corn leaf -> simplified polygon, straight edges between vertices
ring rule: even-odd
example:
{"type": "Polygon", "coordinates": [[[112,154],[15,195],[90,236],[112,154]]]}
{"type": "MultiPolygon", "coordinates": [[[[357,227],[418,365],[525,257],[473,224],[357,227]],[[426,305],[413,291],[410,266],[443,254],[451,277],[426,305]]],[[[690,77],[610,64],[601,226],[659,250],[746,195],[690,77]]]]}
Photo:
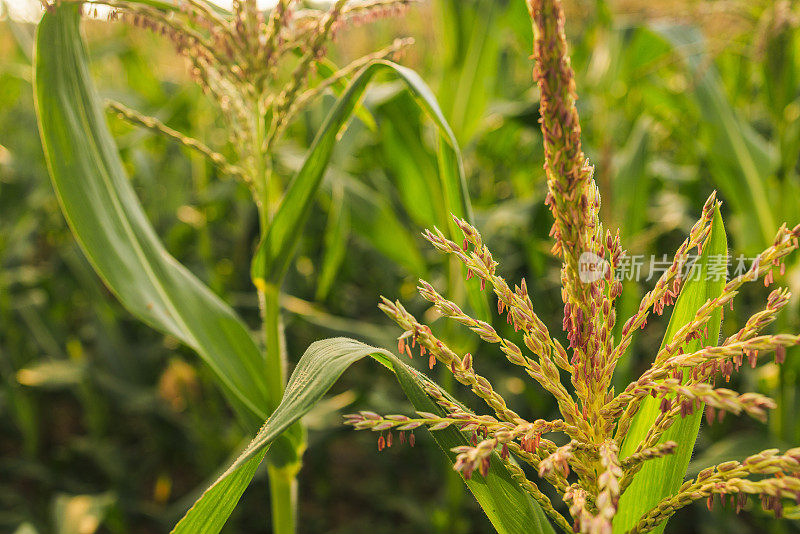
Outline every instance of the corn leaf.
{"type": "MultiPolygon", "coordinates": [[[[653,123],[649,117],[644,116],[635,123],[627,143],[616,159],[616,168],[612,183],[612,212],[614,222],[620,226],[622,235],[633,237],[639,235],[646,222],[648,203],[640,200],[650,198],[650,190],[653,179],[651,174],[647,172],[647,166],[650,143],[650,129],[653,123]]],[[[623,291],[618,300],[617,309],[619,316],[630,317],[637,309],[642,296],[639,284],[632,280],[624,280],[623,291]]],[[[631,379],[631,367],[633,363],[629,349],[620,359],[615,370],[614,383],[616,387],[627,385],[631,379]]],[[[615,336],[619,337],[623,326],[621,320],[615,327],[615,336]]],[[[631,348],[635,345],[636,333],[632,341],[631,348]]]]}
{"type": "Polygon", "coordinates": [[[616,170],[612,181],[613,191],[613,208],[615,220],[619,222],[622,234],[631,237],[635,236],[645,227],[647,211],[649,207],[648,203],[641,200],[651,198],[650,189],[653,182],[652,175],[647,172],[648,157],[650,146],[650,131],[652,127],[652,120],[646,116],[642,116],[634,125],[627,142],[616,161],[616,170]]]}
{"type": "Polygon", "coordinates": [[[210,487],[206,490],[174,528],[171,534],[215,534],[221,531],[242,495],[254,476],[268,449],[267,445],[258,452],[239,464],[235,469],[231,468],[210,487]]]}
{"type": "Polygon", "coordinates": [[[404,208],[413,222],[424,229],[442,224],[448,214],[444,212],[442,189],[437,178],[438,168],[437,161],[429,151],[423,131],[423,118],[418,107],[410,96],[405,93],[399,93],[380,105],[380,143],[383,165],[397,189],[404,208]]]}
{"type": "MultiPolygon", "coordinates": [[[[317,74],[320,80],[323,81],[337,74],[340,69],[333,61],[328,58],[323,57],[317,63],[317,74]]],[[[375,118],[372,114],[369,109],[363,106],[359,106],[355,113],[364,125],[372,132],[378,132],[378,127],[375,118]]],[[[332,94],[338,97],[347,89],[347,77],[337,81],[331,85],[330,90],[332,94]]],[[[298,50],[298,55],[302,57],[302,51],[298,50]]]]}
{"type": "MultiPolygon", "coordinates": [[[[459,215],[458,211],[452,209],[453,206],[466,206],[467,210],[461,216],[469,221],[473,218],[464,178],[464,173],[461,158],[457,152],[446,150],[446,140],[440,136],[438,158],[440,173],[443,177],[443,192],[450,212],[459,215]]],[[[474,311],[477,318],[486,321],[490,320],[490,314],[487,300],[484,294],[480,289],[480,284],[477,277],[467,283],[466,287],[468,300],[474,311]]],[[[458,243],[460,233],[454,222],[450,219],[448,226],[451,238],[458,243]]],[[[466,277],[467,271],[466,266],[459,264],[462,274],[466,277]]],[[[455,258],[450,258],[452,264],[456,262],[455,258]]]]}
{"type": "Polygon", "coordinates": [[[53,185],[70,228],[97,273],[130,312],[156,329],[174,336],[196,351],[216,374],[238,414],[254,429],[277,405],[278,395],[267,390],[262,376],[264,360],[246,326],[230,308],[166,251],[148,220],[124,170],[88,71],[86,51],[80,35],[78,4],[64,4],[46,12],[38,28],[35,64],[35,92],[40,131],[53,185]]]}
{"type": "Polygon", "coordinates": [[[754,250],[760,250],[771,242],[776,224],[773,207],[767,192],[767,186],[778,164],[774,148],[757,131],[738,116],[726,93],[718,71],[708,58],[702,33],[695,27],[668,25],[657,28],[660,35],[664,37],[684,59],[692,78],[694,90],[688,94],[694,98],[702,118],[702,129],[711,135],[708,156],[712,169],[711,175],[716,185],[732,205],[738,215],[743,217],[741,230],[746,246],[754,250]]]}
{"type": "Polygon", "coordinates": [[[348,209],[345,203],[343,186],[335,185],[332,192],[330,206],[328,212],[328,219],[324,236],[325,249],[317,283],[316,300],[321,301],[326,298],[336,278],[346,254],[346,247],[350,229],[350,218],[348,209]]]}
{"type": "Polygon", "coordinates": [[[441,45],[447,57],[443,62],[447,67],[445,79],[449,81],[439,88],[440,97],[457,137],[461,143],[469,143],[479,129],[484,119],[491,91],[487,86],[494,77],[498,67],[500,41],[495,31],[497,15],[502,10],[497,2],[484,0],[468,5],[459,0],[437,0],[434,7],[437,17],[446,23],[438,25],[442,34],[441,45]]]}
{"type": "MultiPolygon", "coordinates": [[[[403,81],[422,109],[428,114],[439,129],[439,166],[447,213],[452,213],[471,221],[473,217],[460,155],[455,138],[441,111],[431,90],[414,71],[385,60],[376,60],[363,68],[355,75],[348,88],[338,99],[316,137],[301,168],[290,183],[267,233],[257,249],[252,266],[252,278],[257,285],[268,284],[277,285],[283,277],[290,262],[297,242],[296,235],[307,219],[315,196],[319,188],[341,131],[347,124],[359,104],[370,81],[379,73],[390,73],[403,81]]],[[[482,308],[488,316],[488,307],[483,296],[476,287],[470,286],[470,300],[473,306],[482,302],[482,308]]],[[[458,230],[451,223],[447,227],[454,238],[458,230]]]]}
{"type": "MultiPolygon", "coordinates": [[[[245,450],[223,475],[208,489],[176,527],[174,533],[217,533],[221,527],[220,517],[227,518],[252,477],[261,456],[277,436],[311,409],[349,366],[368,355],[393,372],[405,393],[416,410],[444,414],[443,410],[427,396],[422,385],[429,382],[426,377],[388,351],[376,348],[348,338],[332,338],[313,343],[303,355],[289,380],[282,402],[245,450]]],[[[514,481],[499,459],[495,457],[487,477],[475,476],[466,483],[500,534],[533,534],[554,532],[540,508],[514,481]]],[[[432,434],[452,463],[456,455],[449,450],[453,447],[470,444],[466,435],[452,427],[432,434]]]]}
{"type": "MultiPolygon", "coordinates": [[[[614,532],[625,532],[632,528],[642,515],[651,509],[663,498],[673,494],[678,490],[686,473],[701,422],[703,407],[692,414],[675,422],[663,435],[660,442],[671,440],[679,444],[676,452],[663,458],[647,461],[620,499],[618,511],[614,521],[614,532]]],[[[661,347],[671,340],[676,332],[693,318],[700,306],[710,299],[720,295],[726,282],[724,277],[710,276],[709,267],[714,257],[727,258],[727,239],[721,216],[717,208],[714,216],[711,234],[681,291],[672,313],[661,347]]],[[[660,401],[648,396],[635,417],[621,448],[621,459],[630,455],[645,436],[660,412],[660,401]]],[[[716,310],[708,324],[708,335],[683,345],[684,352],[689,353],[704,346],[717,344],[720,332],[721,312],[716,310]]],[[[663,523],[655,532],[663,532],[663,523]]]]}
{"type": "MultiPolygon", "coordinates": [[[[466,192],[460,158],[447,149],[446,145],[440,146],[435,159],[430,157],[423,140],[421,118],[414,100],[403,94],[399,94],[381,106],[381,116],[386,117],[381,126],[381,143],[386,166],[401,197],[403,206],[413,221],[422,227],[429,228],[436,226],[450,233],[450,238],[458,241],[460,233],[450,218],[450,206],[469,205],[469,198],[461,198],[466,192]],[[444,178],[437,180],[437,173],[444,178]]],[[[486,300],[479,290],[479,281],[466,284],[467,296],[476,316],[487,321],[490,316],[486,300]]],[[[466,269],[453,259],[451,263],[451,277],[460,271],[466,278],[466,269]]],[[[471,219],[471,211],[467,210],[467,220],[471,219]]],[[[452,284],[464,283],[457,280],[450,280],[452,284]]]]}
{"type": "Polygon", "coordinates": [[[427,270],[425,262],[415,240],[415,236],[409,230],[398,218],[390,203],[378,192],[361,182],[345,175],[340,175],[334,180],[345,187],[345,201],[350,211],[352,227],[357,234],[367,240],[379,252],[397,264],[406,268],[417,276],[425,276],[427,270]]]}

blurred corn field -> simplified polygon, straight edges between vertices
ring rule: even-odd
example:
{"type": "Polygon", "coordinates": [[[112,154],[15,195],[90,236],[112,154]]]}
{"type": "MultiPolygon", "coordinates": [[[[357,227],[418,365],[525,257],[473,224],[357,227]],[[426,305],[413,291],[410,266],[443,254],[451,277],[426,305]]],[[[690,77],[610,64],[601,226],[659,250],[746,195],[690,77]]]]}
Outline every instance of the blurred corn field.
{"type": "MultiPolygon", "coordinates": [[[[252,436],[235,419],[210,369],[174,337],[157,333],[124,309],[96,275],[66,225],[48,177],[35,114],[32,67],[36,22],[7,14],[14,1],[5,0],[0,41],[0,532],[143,533],[168,531],[252,436]]],[[[578,87],[584,152],[595,165],[606,225],[622,229],[631,254],[658,255],[677,249],[712,190],[722,200],[731,256],[751,256],[770,245],[779,222],[800,222],[800,6],[790,1],[586,1],[566,2],[567,32],[578,87]]],[[[398,81],[382,77],[365,92],[363,106],[340,138],[285,276],[280,297],[290,369],[311,341],[343,334],[386,349],[396,346],[397,332],[376,306],[380,295],[396,296],[454,346],[483,359],[482,371],[522,417],[556,418],[556,403],[507,367],[501,357],[444,323],[415,289],[420,276],[439,288],[452,284],[452,265],[428,247],[421,230],[439,224],[441,215],[437,129],[398,81]]],[[[327,55],[340,66],[405,37],[415,39],[397,61],[415,70],[431,86],[460,147],[476,226],[501,263],[503,277],[526,279],[540,318],[552,332],[562,334],[559,261],[551,255],[538,95],[530,76],[533,38],[524,0],[430,0],[413,4],[399,16],[350,21],[338,29],[327,55]]],[[[304,419],[308,444],[299,476],[299,532],[413,532],[482,533],[493,528],[428,434],[419,433],[415,448],[394,447],[377,454],[374,437],[342,427],[340,413],[366,409],[399,414],[409,405],[392,376],[360,363],[304,419]]],[[[247,186],[225,175],[202,155],[152,131],[132,126],[110,110],[106,115],[130,181],[165,248],[234,309],[253,330],[259,327],[259,304],[251,283],[250,260],[259,237],[259,214],[247,186]]],[[[237,154],[214,103],[191,79],[184,64],[165,39],[149,31],[99,19],[84,21],[92,76],[101,96],[146,113],[170,128],[206,141],[229,159],[237,154]]],[[[688,476],[724,459],[743,458],[768,446],[785,449],[800,441],[800,350],[789,349],[785,363],[736,373],[731,388],[762,393],[779,401],[766,423],[734,417],[701,428],[688,476]]],[[[704,503],[683,509],[667,526],[667,532],[800,532],[800,508],[786,507],[782,522],[755,506],[735,515],[730,507],[707,510],[704,503]]],[[[271,150],[276,173],[287,178],[297,171],[337,96],[329,93],[301,112],[271,150]]],[[[226,526],[227,532],[269,532],[267,469],[262,467],[226,526]]],[[[669,317],[661,317],[636,337],[616,379],[620,388],[646,369],[669,317]]],[[[721,326],[724,338],[761,306],[768,289],[748,286],[721,326]]],[[[618,316],[629,317],[653,281],[626,281],[618,316]]],[[[776,322],[775,331],[800,330],[800,309],[795,295],[776,322]]],[[[464,400],[471,397],[441,369],[428,370],[423,359],[412,361],[464,400]]],[[[800,296],[800,267],[790,259],[783,282],[800,296]]],[[[513,327],[498,320],[498,334],[513,333],[513,327]]],[[[328,2],[308,2],[308,8],[327,9],[328,2]]]]}

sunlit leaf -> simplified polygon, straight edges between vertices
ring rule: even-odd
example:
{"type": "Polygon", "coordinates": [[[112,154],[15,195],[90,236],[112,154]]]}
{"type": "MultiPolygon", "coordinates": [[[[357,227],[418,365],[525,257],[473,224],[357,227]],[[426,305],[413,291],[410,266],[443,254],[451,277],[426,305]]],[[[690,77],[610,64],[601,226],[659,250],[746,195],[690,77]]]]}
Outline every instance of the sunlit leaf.
{"type": "MultiPolygon", "coordinates": [[[[283,401],[253,440],[234,463],[200,499],[175,529],[174,533],[216,533],[233,509],[236,501],[246,488],[264,452],[278,435],[312,408],[350,365],[368,356],[377,361],[394,373],[402,388],[416,410],[444,414],[443,410],[427,396],[423,388],[428,379],[388,351],[369,346],[349,338],[333,338],[313,343],[301,358],[288,383],[283,401]]],[[[484,510],[494,526],[502,534],[526,534],[553,533],[552,528],[540,508],[532,499],[512,478],[499,459],[495,458],[487,477],[475,476],[465,482],[484,510]]],[[[432,434],[452,463],[456,456],[450,449],[457,446],[470,444],[467,436],[453,427],[432,434]]]]}
{"type": "MultiPolygon", "coordinates": [[[[675,454],[647,461],[622,496],[614,523],[614,532],[624,533],[632,528],[642,515],[650,510],[663,498],[675,493],[684,479],[701,423],[703,411],[702,407],[692,414],[677,420],[663,435],[660,442],[672,440],[679,444],[675,454]]],[[[693,319],[698,309],[708,300],[719,296],[726,282],[724,277],[710,275],[711,257],[727,257],[727,237],[718,207],[713,220],[711,233],[683,287],[675,304],[661,347],[670,342],[677,331],[684,325],[693,319]]],[[[645,399],[622,443],[620,458],[628,457],[647,434],[660,411],[660,401],[649,396],[645,399]]],[[[721,313],[718,308],[708,322],[708,334],[683,345],[684,352],[689,353],[704,346],[717,344],[720,330],[721,313]]],[[[665,528],[663,524],[654,531],[661,532],[665,528]]]]}
{"type": "Polygon", "coordinates": [[[657,27],[657,31],[673,45],[676,53],[683,57],[692,79],[693,91],[689,95],[693,97],[701,114],[703,128],[710,134],[709,161],[713,166],[711,175],[717,186],[737,212],[751,222],[743,224],[740,234],[746,238],[746,245],[760,250],[769,243],[773,236],[776,222],[767,192],[767,184],[777,165],[774,148],[751,126],[738,116],[727,96],[718,71],[707,56],[703,36],[697,28],[686,26],[665,25],[657,27]]]}
{"type": "Polygon", "coordinates": [[[65,4],[45,13],[38,28],[35,64],[35,91],[40,130],[51,177],[64,214],[75,236],[97,273],[131,313],[161,331],[175,336],[196,351],[214,372],[240,415],[253,426],[268,415],[280,398],[266,389],[266,383],[260,376],[263,371],[263,357],[244,324],[227,305],[166,251],[148,220],[125,172],[88,72],[86,53],[79,29],[79,7],[75,4],[65,4]]]}
{"type": "MultiPolygon", "coordinates": [[[[414,71],[385,60],[377,60],[365,66],[354,78],[345,93],[340,96],[320,129],[299,171],[291,181],[265,237],[260,244],[252,263],[252,278],[257,285],[277,285],[285,273],[297,244],[296,233],[305,223],[309,215],[313,201],[323,178],[340,133],[352,116],[373,77],[380,73],[392,74],[404,83],[420,105],[436,125],[440,133],[438,150],[440,175],[447,211],[472,221],[472,212],[460,156],[455,138],[441,111],[431,90],[414,71]]],[[[479,290],[470,285],[470,300],[473,306],[483,301],[483,309],[489,308],[479,290]]],[[[451,223],[447,228],[455,237],[457,230],[451,223]]]]}

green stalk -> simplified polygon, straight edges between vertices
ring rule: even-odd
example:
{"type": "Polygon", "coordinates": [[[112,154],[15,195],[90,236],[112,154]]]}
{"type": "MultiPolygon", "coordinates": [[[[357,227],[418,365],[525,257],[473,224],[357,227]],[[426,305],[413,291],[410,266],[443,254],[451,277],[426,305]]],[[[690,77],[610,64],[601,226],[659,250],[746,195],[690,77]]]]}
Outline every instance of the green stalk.
{"type": "Polygon", "coordinates": [[[272,519],[272,533],[277,534],[292,534],[296,532],[296,518],[298,485],[296,476],[298,468],[277,468],[268,464],[268,476],[270,488],[272,519]]]}
{"type": "MultiPolygon", "coordinates": [[[[276,284],[259,284],[257,288],[265,338],[265,378],[273,406],[277,406],[281,401],[287,378],[287,362],[280,306],[280,281],[276,284]]],[[[296,533],[297,481],[296,477],[300,463],[281,466],[269,463],[268,468],[268,478],[270,489],[272,532],[276,534],[292,534],[296,533]]],[[[257,99],[253,107],[254,111],[253,160],[254,180],[258,197],[256,201],[258,206],[261,239],[266,235],[278,204],[271,199],[271,166],[269,160],[269,147],[264,145],[266,130],[265,112],[257,99]]]]}
{"type": "MultiPolygon", "coordinates": [[[[268,284],[259,289],[259,293],[265,338],[265,379],[268,383],[268,391],[275,396],[274,405],[278,405],[286,384],[286,360],[279,301],[280,287],[274,284],[268,284]]],[[[297,485],[296,476],[300,466],[299,462],[282,467],[278,467],[270,463],[268,469],[272,518],[272,533],[277,534],[294,534],[296,529],[297,485]]]]}
{"type": "MultiPolygon", "coordinates": [[[[283,332],[281,323],[279,299],[280,291],[280,282],[273,284],[256,283],[265,340],[265,377],[273,406],[278,406],[282,397],[286,381],[286,360],[284,352],[283,332]]],[[[263,145],[266,133],[265,112],[261,104],[262,98],[254,98],[252,105],[254,130],[252,134],[253,142],[250,167],[254,184],[260,224],[260,239],[264,238],[268,232],[273,217],[274,207],[270,197],[271,167],[269,163],[269,147],[263,145]]]]}
{"type": "MultiPolygon", "coordinates": [[[[268,391],[279,398],[274,401],[276,406],[280,402],[286,383],[286,361],[284,335],[279,306],[280,286],[269,283],[259,290],[263,319],[263,328],[265,336],[265,378],[268,383],[268,391]]],[[[294,534],[296,529],[297,485],[296,476],[300,466],[300,462],[278,467],[270,463],[268,469],[272,518],[272,533],[277,534],[294,534]]]]}
{"type": "Polygon", "coordinates": [[[280,292],[280,286],[272,284],[265,284],[259,290],[259,294],[265,339],[265,379],[268,383],[268,387],[274,401],[275,407],[280,402],[286,383],[286,366],[285,344],[283,340],[284,333],[281,319],[279,302],[280,292]]]}

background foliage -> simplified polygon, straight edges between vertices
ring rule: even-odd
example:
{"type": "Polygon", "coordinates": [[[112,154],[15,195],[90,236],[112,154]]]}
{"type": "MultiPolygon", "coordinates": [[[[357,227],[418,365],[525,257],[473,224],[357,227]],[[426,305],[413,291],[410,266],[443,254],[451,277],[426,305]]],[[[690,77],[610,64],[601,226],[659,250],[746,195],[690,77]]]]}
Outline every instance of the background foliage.
{"type": "MultiPolygon", "coordinates": [[[[169,529],[247,439],[230,413],[207,368],[175,339],[159,335],[124,311],[92,271],[66,227],[46,173],[33,108],[30,60],[33,26],[4,20],[0,32],[0,491],[0,532],[160,532],[169,529]]],[[[624,230],[631,254],[658,254],[674,249],[712,189],[720,191],[733,256],[760,251],[777,222],[800,222],[798,159],[800,152],[800,9],[789,2],[663,2],[577,0],[568,4],[568,30],[579,89],[585,151],[597,167],[606,221],[624,230]]],[[[530,24],[522,1],[431,0],[397,19],[341,29],[334,54],[349,59],[407,34],[418,40],[403,60],[433,86],[461,145],[479,228],[512,280],[524,275],[540,314],[554,333],[560,331],[558,266],[549,253],[550,216],[543,208],[545,187],[535,91],[530,76],[530,24]]],[[[296,359],[312,341],[342,333],[391,350],[396,333],[375,306],[380,294],[404,299],[416,313],[426,311],[413,289],[420,274],[444,285],[446,266],[418,235],[436,216],[432,191],[419,191],[413,176],[436,176],[435,132],[394,82],[370,89],[366,102],[378,128],[357,120],[343,137],[284,287],[289,354],[296,359]]],[[[341,408],[398,412],[398,405],[410,409],[392,378],[370,364],[358,364],[335,388],[332,396],[308,416],[309,446],[301,476],[302,532],[487,532],[489,524],[427,435],[420,433],[417,448],[396,447],[377,454],[373,435],[348,431],[339,422],[341,408]]],[[[247,271],[257,232],[257,215],[245,187],[219,176],[205,161],[164,139],[108,116],[132,182],[168,250],[255,325],[259,314],[247,271]]],[[[213,107],[184,75],[183,63],[154,35],[117,24],[87,22],[95,81],[106,95],[155,116],[176,129],[221,144],[226,138],[213,107]]],[[[745,388],[773,395],[780,406],[765,426],[745,418],[702,427],[690,474],[722,457],[742,457],[767,445],[784,448],[800,440],[798,378],[799,362],[790,351],[786,365],[740,373],[745,388]]],[[[795,521],[776,522],[758,509],[741,514],[698,507],[686,509],[669,523],[667,532],[794,532],[795,521]]],[[[554,408],[543,394],[510,372],[501,359],[487,351],[475,359],[523,417],[548,417],[554,408]]],[[[296,123],[278,155],[281,166],[294,170],[331,104],[326,100],[296,123]]],[[[231,531],[265,532],[266,476],[260,472],[227,527],[231,531]]],[[[646,362],[660,341],[665,322],[640,334],[623,375],[646,362]]],[[[725,335],[764,296],[751,287],[722,329],[725,335]]],[[[795,302],[775,330],[797,329],[800,310],[795,302]]],[[[790,265],[786,275],[795,294],[800,294],[800,270],[790,265]]]]}

